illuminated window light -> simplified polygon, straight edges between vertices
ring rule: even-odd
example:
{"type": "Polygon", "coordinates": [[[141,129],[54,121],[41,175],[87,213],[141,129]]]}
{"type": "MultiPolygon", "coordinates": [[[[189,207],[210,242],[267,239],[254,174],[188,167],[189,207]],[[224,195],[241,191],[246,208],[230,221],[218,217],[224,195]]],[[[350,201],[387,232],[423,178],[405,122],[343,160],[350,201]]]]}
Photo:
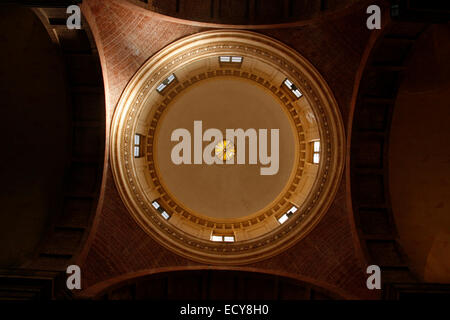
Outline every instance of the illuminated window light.
{"type": "Polygon", "coordinates": [[[313,157],[312,161],[314,164],[318,164],[320,161],[320,141],[313,141],[312,144],[313,153],[313,157]]]}
{"type": "Polygon", "coordinates": [[[224,235],[212,234],[210,238],[211,241],[216,242],[235,242],[235,236],[233,235],[224,235]]]}
{"type": "Polygon", "coordinates": [[[224,236],[223,239],[224,242],[235,242],[235,237],[233,236],[224,236]]]}
{"type": "Polygon", "coordinates": [[[289,89],[293,89],[292,88],[293,83],[288,79],[285,79],[284,83],[289,89]]]}
{"type": "Polygon", "coordinates": [[[286,214],[288,215],[288,217],[294,213],[298,210],[298,208],[294,206],[292,206],[288,211],[286,214]]]}
{"type": "Polygon", "coordinates": [[[134,141],[134,157],[137,158],[142,157],[140,144],[141,140],[141,135],[139,134],[135,134],[134,141]]]}
{"type": "Polygon", "coordinates": [[[165,220],[167,220],[171,217],[170,216],[161,206],[156,200],[152,202],[152,206],[158,211],[165,220]]]}
{"type": "Polygon", "coordinates": [[[302,93],[297,89],[293,90],[292,91],[297,98],[300,98],[302,95],[302,93]]]}
{"type": "Polygon", "coordinates": [[[168,220],[170,217],[170,216],[166,211],[162,211],[164,212],[161,212],[161,214],[164,218],[164,219],[168,220]]]}
{"type": "Polygon", "coordinates": [[[160,94],[167,86],[173,82],[176,78],[174,74],[172,74],[161,83],[159,85],[156,89],[160,94]]]}
{"type": "Polygon", "coordinates": [[[280,224],[283,224],[286,220],[287,222],[288,218],[287,214],[283,214],[278,220],[280,224]]]}
{"type": "Polygon", "coordinates": [[[153,201],[152,204],[152,206],[156,209],[158,209],[160,206],[158,202],[157,201],[153,201]]]}
{"type": "Polygon", "coordinates": [[[169,84],[175,79],[175,75],[173,74],[171,74],[167,79],[168,83],[166,84],[169,84]]]}
{"type": "Polygon", "coordinates": [[[162,92],[167,86],[163,83],[162,83],[157,87],[157,91],[159,92],[162,92]]]}
{"type": "Polygon", "coordinates": [[[319,152],[320,150],[320,141],[314,141],[313,145],[314,149],[314,152],[319,152]]]}
{"type": "Polygon", "coordinates": [[[296,97],[296,98],[300,98],[302,95],[302,94],[298,88],[296,87],[292,81],[286,78],[283,83],[296,97]]]}
{"type": "Polygon", "coordinates": [[[319,164],[320,160],[320,156],[319,153],[314,153],[313,159],[313,163],[315,164],[319,164]]]}
{"type": "Polygon", "coordinates": [[[222,236],[212,235],[211,237],[211,241],[216,242],[221,242],[223,241],[223,237],[222,236]]]}
{"type": "Polygon", "coordinates": [[[296,206],[292,206],[289,210],[278,219],[279,223],[282,224],[287,221],[290,216],[295,213],[298,209],[296,206]]]}
{"type": "Polygon", "coordinates": [[[222,63],[232,63],[241,64],[243,61],[243,57],[239,56],[219,56],[219,62],[222,63]]]}

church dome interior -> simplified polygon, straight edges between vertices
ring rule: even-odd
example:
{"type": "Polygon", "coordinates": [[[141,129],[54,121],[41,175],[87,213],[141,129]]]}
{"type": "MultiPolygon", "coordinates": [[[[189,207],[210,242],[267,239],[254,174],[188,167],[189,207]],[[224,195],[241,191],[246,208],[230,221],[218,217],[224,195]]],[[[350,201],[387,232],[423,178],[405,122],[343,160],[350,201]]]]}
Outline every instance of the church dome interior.
{"type": "MultiPolygon", "coordinates": [[[[282,300],[437,300],[450,298],[449,134],[450,66],[450,9],[448,4],[415,1],[361,0],[166,0],[35,0],[0,3],[0,31],[1,131],[6,145],[1,156],[0,275],[0,301],[109,300],[194,301],[207,304],[212,301],[266,301],[274,305],[282,300]]],[[[191,316],[202,309],[182,310],[191,316]]]]}

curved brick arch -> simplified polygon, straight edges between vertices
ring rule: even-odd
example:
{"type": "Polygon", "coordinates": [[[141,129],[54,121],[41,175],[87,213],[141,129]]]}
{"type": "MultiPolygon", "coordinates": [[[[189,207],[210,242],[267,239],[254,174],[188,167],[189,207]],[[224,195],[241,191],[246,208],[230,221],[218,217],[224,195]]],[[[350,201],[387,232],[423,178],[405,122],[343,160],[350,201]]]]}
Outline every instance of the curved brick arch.
{"type": "Polygon", "coordinates": [[[352,297],[347,295],[337,288],[305,278],[300,278],[294,275],[285,273],[273,273],[253,268],[241,267],[237,268],[229,267],[225,268],[210,266],[212,267],[169,268],[145,270],[113,278],[97,284],[80,294],[79,298],[86,299],[113,300],[117,299],[132,300],[151,299],[165,297],[169,299],[191,299],[196,296],[200,299],[214,300],[219,299],[250,299],[257,300],[261,299],[282,300],[318,300],[351,299],[352,297]],[[260,290],[255,290],[254,286],[260,286],[260,290]]]}
{"type": "Polygon", "coordinates": [[[81,30],[68,30],[66,26],[66,8],[40,7],[31,9],[46,29],[54,45],[61,54],[64,70],[64,75],[68,101],[64,107],[69,108],[68,132],[70,130],[68,142],[69,154],[65,165],[62,198],[55,201],[59,204],[56,212],[47,223],[46,231],[32,258],[18,269],[4,271],[11,285],[20,287],[24,283],[36,288],[34,299],[45,299],[66,297],[72,294],[65,289],[66,266],[76,263],[89,234],[99,201],[103,173],[105,150],[105,97],[100,63],[96,47],[93,41],[89,27],[83,18],[81,30]]]}
{"type": "Polygon", "coordinates": [[[347,13],[352,10],[357,10],[365,5],[358,1],[302,0],[298,1],[288,0],[210,0],[206,1],[166,0],[126,0],[129,2],[154,12],[165,16],[169,19],[181,19],[194,24],[198,23],[212,26],[216,25],[245,28],[248,27],[281,27],[305,25],[323,19],[347,13]]]}
{"type": "Polygon", "coordinates": [[[399,244],[391,206],[388,179],[388,152],[390,125],[397,93],[408,58],[413,49],[415,42],[426,28],[427,24],[400,22],[390,22],[378,35],[374,35],[373,40],[366,49],[367,59],[360,68],[361,76],[358,90],[354,94],[354,108],[353,113],[349,120],[351,133],[348,138],[350,140],[348,152],[347,175],[350,179],[349,186],[351,190],[351,203],[356,231],[366,263],[380,265],[382,271],[382,282],[387,283],[416,281],[408,266],[407,258],[399,244]]]}

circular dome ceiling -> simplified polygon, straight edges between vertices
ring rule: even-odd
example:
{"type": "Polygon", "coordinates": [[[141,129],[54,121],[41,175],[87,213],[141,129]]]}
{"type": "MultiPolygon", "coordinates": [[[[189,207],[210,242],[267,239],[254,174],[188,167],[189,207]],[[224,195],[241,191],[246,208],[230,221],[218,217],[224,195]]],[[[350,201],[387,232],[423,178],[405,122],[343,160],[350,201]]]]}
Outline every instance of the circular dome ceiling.
{"type": "Polygon", "coordinates": [[[273,39],[251,32],[225,30],[200,33],[175,42],[162,50],[148,61],[131,80],[120,100],[112,122],[111,157],[114,177],[124,203],[141,227],[167,248],[194,260],[210,263],[232,264],[247,263],[279,253],[303,237],[319,220],[326,211],[334,196],[343,169],[343,129],[336,103],[327,85],[311,65],[293,50],[273,39]]]}
{"type": "MultiPolygon", "coordinates": [[[[289,116],[276,96],[264,87],[244,78],[228,77],[213,77],[196,83],[175,97],[159,121],[154,146],[156,156],[154,159],[160,181],[164,188],[183,208],[196,213],[206,219],[210,218],[220,220],[244,218],[262,210],[281,194],[288,183],[294,168],[296,145],[295,140],[296,134],[294,126],[289,122],[289,116]],[[276,175],[260,175],[260,164],[250,164],[248,160],[249,148],[246,148],[246,164],[239,164],[234,160],[234,164],[190,165],[178,165],[171,162],[171,149],[174,143],[169,143],[173,131],[179,128],[186,128],[194,139],[194,121],[202,121],[202,133],[209,128],[216,128],[225,134],[226,129],[244,128],[263,128],[268,130],[280,128],[286,128],[279,131],[279,169],[276,175]]],[[[202,150],[211,142],[207,141],[202,144],[202,150]]],[[[236,157],[236,152],[232,152],[228,157],[236,157]]],[[[233,143],[233,147],[239,144],[233,143]]]]}

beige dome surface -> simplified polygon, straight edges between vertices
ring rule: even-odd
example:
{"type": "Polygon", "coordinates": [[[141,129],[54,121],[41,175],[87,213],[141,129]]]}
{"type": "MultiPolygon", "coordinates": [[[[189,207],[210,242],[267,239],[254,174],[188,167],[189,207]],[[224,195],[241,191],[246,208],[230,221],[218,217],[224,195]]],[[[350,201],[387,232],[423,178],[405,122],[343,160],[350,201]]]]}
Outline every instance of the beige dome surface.
{"type": "MultiPolygon", "coordinates": [[[[161,183],[181,205],[201,215],[221,219],[239,218],[250,215],[264,208],[279,196],[288,182],[294,166],[295,150],[294,132],[287,114],[277,98],[269,90],[254,82],[235,77],[216,77],[211,79],[200,81],[176,97],[168,107],[164,116],[159,122],[155,148],[157,155],[155,160],[161,183]],[[269,166],[260,163],[258,158],[257,164],[248,164],[249,140],[246,138],[246,164],[238,164],[206,164],[176,165],[171,160],[171,150],[178,141],[171,141],[171,133],[178,128],[186,128],[191,134],[193,146],[194,132],[194,121],[202,121],[203,132],[210,128],[218,128],[225,137],[226,129],[247,129],[254,128],[257,133],[259,129],[268,129],[268,144],[270,144],[270,129],[279,129],[279,172],[273,175],[260,175],[260,168],[269,166]]],[[[203,141],[203,149],[212,142],[203,141]]]]}

